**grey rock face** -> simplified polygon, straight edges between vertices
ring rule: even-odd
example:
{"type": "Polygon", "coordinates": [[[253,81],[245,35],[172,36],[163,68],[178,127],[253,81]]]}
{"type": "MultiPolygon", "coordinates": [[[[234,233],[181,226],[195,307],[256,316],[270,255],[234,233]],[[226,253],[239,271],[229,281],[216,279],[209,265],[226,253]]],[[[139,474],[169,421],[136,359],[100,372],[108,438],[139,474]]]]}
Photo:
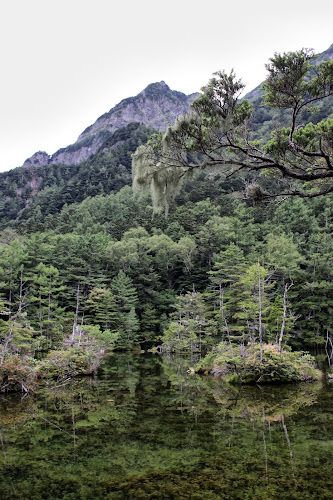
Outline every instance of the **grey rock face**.
{"type": "Polygon", "coordinates": [[[59,150],[50,157],[45,153],[36,153],[25,162],[24,166],[31,166],[34,162],[39,161],[38,165],[46,165],[49,163],[78,164],[99,150],[110,136],[114,132],[118,129],[124,127],[133,122],[137,122],[154,128],[158,130],[165,130],[169,124],[173,124],[177,117],[189,111],[189,107],[191,103],[199,94],[186,95],[177,91],[172,91],[164,81],[151,84],[135,97],[131,97],[123,100],[108,112],[104,114],[100,117],[80,135],[77,141],[73,144],[59,150]]]}
{"type": "Polygon", "coordinates": [[[23,167],[42,166],[43,166],[47,165],[50,161],[50,156],[45,152],[40,151],[38,152],[37,152],[29,158],[24,162],[23,167]]]}
{"type": "Polygon", "coordinates": [[[162,82],[150,84],[148,87],[135,97],[125,99],[108,112],[101,116],[94,124],[89,127],[79,136],[78,141],[104,130],[113,132],[117,129],[125,126],[132,122],[137,122],[154,127],[158,130],[165,130],[169,123],[173,124],[176,118],[180,115],[189,111],[189,106],[198,94],[194,94],[187,96],[180,92],[172,91],[163,80],[162,82]]]}

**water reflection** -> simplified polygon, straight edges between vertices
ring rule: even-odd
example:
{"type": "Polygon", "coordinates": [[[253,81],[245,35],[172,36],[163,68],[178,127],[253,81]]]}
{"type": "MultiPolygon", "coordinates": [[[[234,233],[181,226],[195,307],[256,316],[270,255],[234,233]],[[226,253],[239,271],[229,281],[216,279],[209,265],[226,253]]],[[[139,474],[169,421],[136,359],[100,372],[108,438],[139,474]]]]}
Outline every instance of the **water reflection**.
{"type": "MultiPolygon", "coordinates": [[[[178,395],[177,400],[182,409],[198,414],[209,409],[212,399],[217,403],[220,413],[235,415],[239,417],[252,419],[260,417],[262,413],[262,408],[265,408],[265,421],[280,421],[282,415],[289,416],[297,412],[301,407],[313,405],[317,399],[318,393],[322,388],[322,382],[292,384],[264,386],[239,386],[231,385],[219,378],[207,375],[203,376],[187,371],[188,362],[185,358],[169,357],[163,358],[163,369],[175,391],[178,395]]],[[[217,411],[214,403],[211,411],[217,411]]]]}
{"type": "Polygon", "coordinates": [[[36,499],[123,499],[186,498],[190,499],[283,498],[331,498],[332,484],[330,465],[333,455],[332,433],[333,429],[332,387],[322,387],[321,383],[276,387],[234,387],[212,377],[204,377],[187,372],[188,360],[174,357],[139,356],[123,353],[114,355],[105,361],[96,378],[85,377],[60,386],[45,385],[37,396],[24,398],[0,398],[1,459],[0,484],[1,498],[36,499]]]}

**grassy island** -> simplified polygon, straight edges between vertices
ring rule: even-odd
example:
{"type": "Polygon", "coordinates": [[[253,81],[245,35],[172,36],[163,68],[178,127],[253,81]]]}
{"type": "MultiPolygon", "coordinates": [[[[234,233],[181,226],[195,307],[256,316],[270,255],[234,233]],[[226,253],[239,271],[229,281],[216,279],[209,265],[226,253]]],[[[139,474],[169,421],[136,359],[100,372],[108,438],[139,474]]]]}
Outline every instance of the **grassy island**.
{"type": "Polygon", "coordinates": [[[315,367],[314,360],[310,354],[303,352],[292,352],[286,349],[279,350],[278,345],[272,344],[264,344],[261,351],[259,344],[250,344],[247,346],[234,346],[222,343],[199,362],[196,368],[197,372],[208,372],[218,376],[222,376],[232,383],[250,384],[257,383],[280,383],[312,381],[318,380],[322,377],[322,373],[315,367]]]}

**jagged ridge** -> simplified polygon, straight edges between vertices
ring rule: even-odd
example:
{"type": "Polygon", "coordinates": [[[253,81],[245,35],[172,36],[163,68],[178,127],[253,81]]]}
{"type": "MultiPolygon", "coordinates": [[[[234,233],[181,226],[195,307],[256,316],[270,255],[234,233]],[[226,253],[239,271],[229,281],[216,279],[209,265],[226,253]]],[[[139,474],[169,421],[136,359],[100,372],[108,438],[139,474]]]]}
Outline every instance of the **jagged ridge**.
{"type": "Polygon", "coordinates": [[[85,129],[75,143],[59,150],[50,157],[46,152],[38,152],[24,162],[23,166],[25,167],[46,165],[50,163],[57,164],[78,164],[97,152],[116,130],[125,127],[129,124],[135,122],[146,125],[158,130],[165,130],[170,122],[172,125],[177,117],[189,111],[189,107],[191,103],[199,94],[184,95],[184,93],[171,90],[165,81],[157,82],[149,85],[135,97],[130,97],[123,100],[108,112],[99,117],[96,122],[85,129]]]}

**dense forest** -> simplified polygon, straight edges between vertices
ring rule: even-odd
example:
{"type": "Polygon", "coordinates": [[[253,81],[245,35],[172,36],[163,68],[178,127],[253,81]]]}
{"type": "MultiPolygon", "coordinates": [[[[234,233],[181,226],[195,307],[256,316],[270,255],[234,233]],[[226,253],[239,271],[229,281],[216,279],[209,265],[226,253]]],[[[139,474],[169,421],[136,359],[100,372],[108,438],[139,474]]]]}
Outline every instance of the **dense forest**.
{"type": "MultiPolygon", "coordinates": [[[[33,388],[36,379],[46,367],[50,376],[73,375],[79,372],[93,370],[101,351],[107,346],[120,350],[137,349],[206,353],[222,343],[234,350],[256,342],[259,335],[263,344],[298,350],[332,347],[333,325],[333,216],[332,193],[316,197],[285,196],[259,200],[249,194],[258,179],[263,187],[278,192],[280,188],[277,177],[247,169],[228,177],[217,166],[207,169],[195,169],[183,180],[181,188],[169,201],[168,215],[156,208],[149,191],[140,196],[132,191],[132,156],[139,146],[145,145],[155,130],[134,122],[108,136],[100,151],[78,165],[53,165],[16,169],[1,175],[0,238],[0,374],[2,390],[18,387],[28,390],[33,388]]],[[[278,113],[284,125],[286,110],[276,111],[255,101],[252,123],[255,134],[264,138],[275,126],[278,113]]],[[[313,112],[312,127],[332,114],[332,96],[313,112]]],[[[236,360],[236,352],[229,356],[236,360]]]]}

